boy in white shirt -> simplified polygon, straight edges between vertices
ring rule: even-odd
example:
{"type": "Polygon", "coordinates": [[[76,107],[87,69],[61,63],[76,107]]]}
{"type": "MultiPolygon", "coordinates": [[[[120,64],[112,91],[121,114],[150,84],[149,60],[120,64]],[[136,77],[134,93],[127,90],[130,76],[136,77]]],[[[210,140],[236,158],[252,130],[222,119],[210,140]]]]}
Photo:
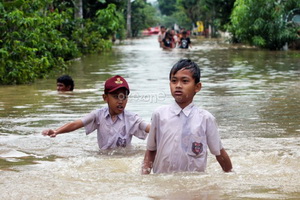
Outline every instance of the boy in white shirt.
{"type": "Polygon", "coordinates": [[[183,59],[176,63],[171,70],[169,76],[171,93],[175,101],[172,105],[161,106],[153,113],[151,121],[151,127],[147,143],[147,148],[142,169],[142,174],[150,174],[152,167],[154,173],[166,173],[190,171],[195,171],[204,172],[206,167],[208,147],[211,153],[215,155],[217,160],[225,172],[230,172],[232,168],[231,160],[223,147],[219,136],[218,129],[214,116],[207,111],[196,107],[193,103],[194,95],[201,90],[200,74],[200,70],[197,64],[188,59],[183,59]]]}
{"type": "Polygon", "coordinates": [[[159,31],[158,38],[159,45],[162,49],[163,45],[163,39],[165,38],[166,30],[165,26],[161,26],[160,29],[160,33],[159,31]]]}
{"type": "Polygon", "coordinates": [[[108,107],[101,108],[93,111],[81,119],[76,120],[72,122],[66,124],[59,128],[55,130],[49,129],[42,132],[44,136],[56,137],[59,134],[65,133],[69,132],[74,131],[80,128],[85,127],[86,134],[90,134],[92,132],[97,129],[97,135],[98,145],[101,150],[108,149],[113,149],[119,147],[126,147],[131,145],[131,141],[133,135],[141,139],[145,139],[150,128],[150,124],[149,124],[144,121],[136,114],[125,110],[126,105],[129,92],[130,92],[128,84],[124,78],[118,75],[108,79],[105,83],[105,88],[103,96],[104,101],[107,101],[108,107]]]}

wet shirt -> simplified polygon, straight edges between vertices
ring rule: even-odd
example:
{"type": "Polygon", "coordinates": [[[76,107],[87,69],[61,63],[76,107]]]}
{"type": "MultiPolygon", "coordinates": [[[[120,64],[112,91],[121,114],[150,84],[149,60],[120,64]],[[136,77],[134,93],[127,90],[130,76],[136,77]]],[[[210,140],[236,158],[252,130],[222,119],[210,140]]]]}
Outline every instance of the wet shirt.
{"type": "Polygon", "coordinates": [[[99,109],[93,111],[81,119],[84,125],[85,129],[87,135],[97,129],[97,135],[98,145],[100,149],[111,149],[119,147],[126,147],[131,145],[131,141],[133,135],[141,139],[145,139],[147,135],[145,131],[148,124],[140,118],[137,114],[124,110],[125,111],[117,116],[117,120],[113,121],[109,113],[108,106],[103,108],[99,109]]]}
{"type": "Polygon", "coordinates": [[[153,173],[167,173],[185,171],[197,171],[201,172],[205,171],[207,160],[208,148],[213,155],[220,155],[220,151],[222,147],[215,118],[212,114],[205,110],[198,108],[192,103],[182,110],[175,102],[174,104],[160,107],[152,114],[151,127],[147,143],[147,149],[151,151],[157,151],[153,166],[153,173]]]}
{"type": "Polygon", "coordinates": [[[172,42],[171,40],[163,39],[164,46],[167,47],[171,48],[172,42]]]}
{"type": "Polygon", "coordinates": [[[158,42],[161,42],[165,37],[166,32],[162,33],[163,32],[159,32],[158,37],[158,42]]]}
{"type": "Polygon", "coordinates": [[[181,38],[180,41],[180,45],[181,43],[180,48],[189,48],[189,45],[191,42],[189,37],[185,38],[181,38]]]}

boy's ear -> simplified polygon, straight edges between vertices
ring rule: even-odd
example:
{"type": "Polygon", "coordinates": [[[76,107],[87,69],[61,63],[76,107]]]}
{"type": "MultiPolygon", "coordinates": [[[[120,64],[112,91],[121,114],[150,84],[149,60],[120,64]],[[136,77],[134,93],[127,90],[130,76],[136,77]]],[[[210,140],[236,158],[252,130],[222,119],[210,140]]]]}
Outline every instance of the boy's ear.
{"type": "Polygon", "coordinates": [[[195,89],[195,93],[199,92],[200,91],[202,87],[202,83],[200,81],[198,84],[197,82],[195,89]]]}
{"type": "Polygon", "coordinates": [[[104,101],[107,101],[107,95],[105,94],[102,95],[104,101]]]}
{"type": "Polygon", "coordinates": [[[71,85],[70,85],[68,86],[67,87],[67,91],[71,91],[71,85]]]}

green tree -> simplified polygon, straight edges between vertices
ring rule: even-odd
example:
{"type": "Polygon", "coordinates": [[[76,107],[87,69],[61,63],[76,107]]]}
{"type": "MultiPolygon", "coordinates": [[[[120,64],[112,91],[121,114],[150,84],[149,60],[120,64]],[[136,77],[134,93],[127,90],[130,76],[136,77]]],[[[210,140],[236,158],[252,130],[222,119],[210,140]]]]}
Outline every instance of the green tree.
{"type": "MultiPolygon", "coordinates": [[[[54,71],[62,71],[67,68],[67,61],[77,57],[82,53],[87,53],[100,52],[111,48],[112,44],[111,39],[115,33],[124,29],[124,19],[122,14],[117,8],[115,4],[107,4],[105,8],[97,10],[95,13],[91,11],[89,14],[95,17],[82,19],[74,18],[74,6],[72,1],[44,0],[16,0],[10,1],[0,2],[0,84],[20,84],[33,82],[35,79],[45,77],[50,73],[54,71]]],[[[103,4],[104,1],[98,1],[103,4]]],[[[87,4],[82,5],[87,7],[87,4]]]]}
{"type": "Polygon", "coordinates": [[[256,1],[248,0],[237,0],[233,11],[231,17],[231,24],[229,27],[230,33],[231,31],[235,39],[235,40],[264,48],[267,48],[273,50],[278,50],[282,48],[286,42],[294,41],[297,37],[297,32],[295,27],[290,27],[286,26],[285,17],[284,17],[289,11],[289,9],[294,8],[300,7],[300,2],[297,0],[290,0],[286,2],[282,2],[275,0],[254,0],[256,1]]]}
{"type": "Polygon", "coordinates": [[[156,12],[155,8],[151,6],[151,4],[145,2],[145,0],[136,0],[132,2],[132,14],[131,18],[132,36],[134,37],[138,36],[139,32],[142,30],[156,25],[158,21],[155,16],[156,12]]]}
{"type": "Polygon", "coordinates": [[[206,1],[208,4],[207,10],[211,10],[210,9],[214,10],[214,17],[215,21],[214,23],[217,28],[223,31],[227,30],[226,29],[226,25],[230,22],[230,16],[234,6],[234,4],[236,0],[209,0],[211,1],[206,0],[206,1]]]}
{"type": "Polygon", "coordinates": [[[93,20],[89,19],[85,19],[83,26],[77,26],[76,30],[72,31],[72,38],[76,43],[82,52],[86,54],[88,53],[101,52],[108,49],[112,48],[112,41],[111,41],[114,36],[118,31],[123,30],[124,24],[125,22],[122,14],[116,11],[116,6],[113,4],[109,4],[107,8],[99,10],[96,14],[96,16],[93,20]]]}
{"type": "Polygon", "coordinates": [[[169,16],[173,14],[173,13],[177,11],[176,4],[176,0],[158,0],[159,9],[161,12],[161,14],[169,16]]]}
{"type": "Polygon", "coordinates": [[[178,11],[174,13],[170,16],[162,16],[161,19],[161,24],[162,24],[166,27],[170,28],[174,26],[174,24],[176,24],[183,28],[185,28],[187,30],[191,30],[193,28],[191,20],[190,20],[186,14],[183,9],[179,9],[178,11]]]}
{"type": "MultiPolygon", "coordinates": [[[[211,25],[214,30],[220,29],[225,31],[224,25],[230,21],[230,16],[235,0],[177,0],[175,5],[176,9],[169,9],[169,16],[174,17],[173,21],[177,21],[177,25],[178,24],[187,28],[187,20],[185,19],[189,18],[190,25],[188,27],[190,29],[194,23],[195,26],[197,21],[201,21],[205,22],[205,26],[211,25]]],[[[164,5],[168,5],[171,3],[167,0],[159,0],[159,7],[161,10],[161,6],[164,10],[164,5]]],[[[173,19],[166,18],[164,19],[168,21],[172,21],[173,19]]]]}
{"type": "Polygon", "coordinates": [[[62,27],[64,20],[70,19],[70,13],[66,11],[61,13],[49,10],[50,2],[46,0],[42,1],[26,1],[18,0],[5,5],[0,2],[0,58],[0,84],[19,84],[31,82],[38,78],[44,77],[48,73],[53,70],[66,67],[65,62],[64,61],[72,58],[78,55],[79,53],[75,43],[73,41],[69,41],[58,29],[62,27]]]}

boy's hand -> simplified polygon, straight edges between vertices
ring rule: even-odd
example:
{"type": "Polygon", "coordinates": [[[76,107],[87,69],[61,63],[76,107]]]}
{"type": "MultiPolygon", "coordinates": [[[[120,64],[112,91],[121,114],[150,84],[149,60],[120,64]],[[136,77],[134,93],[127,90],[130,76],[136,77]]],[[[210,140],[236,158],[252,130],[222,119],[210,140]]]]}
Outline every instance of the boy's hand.
{"type": "Polygon", "coordinates": [[[144,175],[146,175],[151,173],[151,168],[147,168],[143,167],[142,168],[141,174],[144,175]]]}
{"type": "Polygon", "coordinates": [[[47,129],[49,130],[44,130],[42,133],[42,135],[46,136],[55,137],[56,137],[57,133],[57,132],[51,129],[47,129]]]}
{"type": "Polygon", "coordinates": [[[230,158],[225,150],[226,149],[221,149],[220,154],[221,155],[216,156],[216,158],[223,170],[223,171],[227,172],[231,172],[232,170],[232,164],[230,158]]]}

